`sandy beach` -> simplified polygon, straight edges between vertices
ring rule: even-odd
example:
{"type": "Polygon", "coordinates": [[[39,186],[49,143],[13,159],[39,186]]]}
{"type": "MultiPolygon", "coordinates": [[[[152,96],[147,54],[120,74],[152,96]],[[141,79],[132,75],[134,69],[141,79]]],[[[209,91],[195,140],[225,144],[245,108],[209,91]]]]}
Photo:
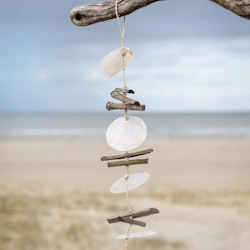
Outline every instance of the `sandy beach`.
{"type": "MultiPolygon", "coordinates": [[[[100,156],[117,154],[102,140],[64,139],[8,139],[0,141],[0,242],[2,250],[33,249],[121,249],[124,243],[113,238],[118,234],[125,233],[128,225],[109,225],[106,221],[106,217],[126,211],[125,195],[109,194],[109,188],[113,182],[125,174],[123,167],[113,168],[107,168],[107,163],[100,161],[100,156]]],[[[129,249],[181,249],[204,250],[248,250],[250,242],[250,138],[198,138],[196,139],[182,139],[148,140],[139,150],[151,148],[155,151],[148,156],[150,164],[130,167],[131,173],[142,172],[150,172],[151,178],[143,186],[130,192],[131,203],[135,209],[143,209],[149,207],[156,207],[160,210],[160,214],[144,219],[148,224],[146,230],[153,230],[158,231],[158,235],[129,241],[129,249]]],[[[134,226],[133,231],[143,230],[134,226]]]]}

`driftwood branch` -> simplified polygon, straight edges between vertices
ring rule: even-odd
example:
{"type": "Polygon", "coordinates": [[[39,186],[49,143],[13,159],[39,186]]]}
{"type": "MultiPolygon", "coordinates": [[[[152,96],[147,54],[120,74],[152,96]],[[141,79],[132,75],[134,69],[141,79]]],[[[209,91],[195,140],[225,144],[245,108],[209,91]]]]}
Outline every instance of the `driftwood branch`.
{"type": "Polygon", "coordinates": [[[145,105],[135,105],[131,104],[117,103],[107,102],[106,104],[106,108],[108,111],[116,109],[123,110],[130,110],[145,111],[146,107],[145,105]]]}
{"type": "MultiPolygon", "coordinates": [[[[115,9],[115,0],[106,0],[108,1],[101,2],[94,4],[89,4],[78,6],[72,9],[70,13],[70,17],[73,23],[78,26],[85,26],[104,21],[116,18],[115,9]]],[[[242,17],[250,20],[250,0],[209,0],[228,10],[242,17]]],[[[118,10],[119,16],[127,15],[137,10],[155,2],[161,1],[159,0],[118,0],[118,10]]]]}
{"type": "MultiPolygon", "coordinates": [[[[81,26],[85,26],[99,22],[100,22],[116,18],[115,9],[115,0],[108,0],[106,1],[94,4],[90,4],[78,6],[72,9],[70,15],[70,17],[72,21],[75,25],[81,26]]],[[[159,1],[160,0],[118,0],[118,10],[119,16],[122,16],[127,15],[135,11],[136,10],[146,6],[152,3],[159,1]]]]}
{"type": "Polygon", "coordinates": [[[211,1],[232,12],[240,16],[249,20],[250,20],[250,0],[209,0],[211,1]]]}
{"type": "Polygon", "coordinates": [[[116,90],[112,91],[111,96],[115,99],[122,101],[125,104],[139,105],[138,106],[141,104],[139,102],[134,100],[127,97],[123,94],[119,93],[122,91],[118,91],[122,89],[114,89],[116,90]]]}
{"type": "Polygon", "coordinates": [[[126,160],[122,161],[108,162],[108,166],[109,168],[111,167],[126,166],[141,164],[146,164],[148,163],[148,159],[138,159],[134,160],[126,160]]]}
{"type": "Polygon", "coordinates": [[[123,222],[127,223],[144,227],[146,226],[146,223],[145,223],[141,221],[135,220],[133,219],[147,216],[152,215],[159,213],[159,210],[155,208],[150,208],[148,209],[142,210],[137,212],[128,214],[121,216],[116,216],[107,218],[107,220],[110,224],[119,222],[123,222]]]}
{"type": "Polygon", "coordinates": [[[130,153],[126,153],[118,155],[110,156],[102,156],[101,159],[102,161],[113,160],[128,158],[133,157],[139,156],[151,153],[152,151],[153,153],[153,149],[148,149],[144,150],[130,153]]]}

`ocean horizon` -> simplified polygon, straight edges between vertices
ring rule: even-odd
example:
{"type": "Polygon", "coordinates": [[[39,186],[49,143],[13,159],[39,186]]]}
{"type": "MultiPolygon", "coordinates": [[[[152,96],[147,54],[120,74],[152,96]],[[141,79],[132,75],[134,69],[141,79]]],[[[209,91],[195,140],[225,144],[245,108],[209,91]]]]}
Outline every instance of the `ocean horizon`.
{"type": "MultiPolygon", "coordinates": [[[[110,123],[115,119],[122,116],[122,112],[118,112],[69,114],[4,114],[0,115],[0,138],[4,139],[13,138],[76,138],[97,139],[105,137],[106,130],[110,123]]],[[[151,139],[182,137],[250,137],[250,113],[152,113],[130,112],[130,116],[137,116],[144,120],[148,130],[148,138],[151,139]]]]}

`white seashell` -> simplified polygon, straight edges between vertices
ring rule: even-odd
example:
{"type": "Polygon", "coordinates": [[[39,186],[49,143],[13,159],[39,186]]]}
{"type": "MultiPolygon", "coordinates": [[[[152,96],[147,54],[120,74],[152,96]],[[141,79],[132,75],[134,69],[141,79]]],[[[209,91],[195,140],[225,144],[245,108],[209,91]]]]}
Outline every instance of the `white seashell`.
{"type": "Polygon", "coordinates": [[[116,239],[121,239],[136,238],[145,237],[157,234],[157,232],[153,231],[144,231],[140,232],[126,234],[122,234],[117,236],[116,239]]]}
{"type": "Polygon", "coordinates": [[[105,76],[110,77],[111,77],[119,72],[123,70],[123,55],[125,52],[124,61],[124,65],[125,67],[132,61],[134,57],[134,53],[131,49],[127,48],[118,48],[112,51],[102,59],[101,64],[101,68],[105,76]]]}
{"type": "Polygon", "coordinates": [[[129,117],[126,121],[124,117],[120,117],[113,121],[109,126],[106,132],[106,138],[107,142],[112,148],[117,150],[120,151],[128,151],[134,149],[138,147],[143,143],[146,138],[147,134],[147,128],[143,120],[138,117],[134,116],[128,116],[129,117]]]}
{"type": "Polygon", "coordinates": [[[113,193],[123,193],[134,189],[140,186],[146,182],[149,178],[150,177],[149,173],[136,173],[129,175],[127,181],[126,180],[127,175],[117,180],[110,188],[110,192],[113,193]]]}

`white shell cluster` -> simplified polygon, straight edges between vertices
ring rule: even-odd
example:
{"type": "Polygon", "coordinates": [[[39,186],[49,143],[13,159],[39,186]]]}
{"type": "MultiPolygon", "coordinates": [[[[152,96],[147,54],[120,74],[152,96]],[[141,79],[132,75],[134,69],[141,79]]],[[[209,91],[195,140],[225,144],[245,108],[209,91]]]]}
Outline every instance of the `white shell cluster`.
{"type": "Polygon", "coordinates": [[[125,48],[118,48],[112,51],[102,59],[101,64],[101,68],[105,76],[110,77],[114,76],[114,75],[123,70],[123,67],[125,67],[132,61],[134,57],[134,53],[131,49],[127,48],[123,47],[125,48]]]}

